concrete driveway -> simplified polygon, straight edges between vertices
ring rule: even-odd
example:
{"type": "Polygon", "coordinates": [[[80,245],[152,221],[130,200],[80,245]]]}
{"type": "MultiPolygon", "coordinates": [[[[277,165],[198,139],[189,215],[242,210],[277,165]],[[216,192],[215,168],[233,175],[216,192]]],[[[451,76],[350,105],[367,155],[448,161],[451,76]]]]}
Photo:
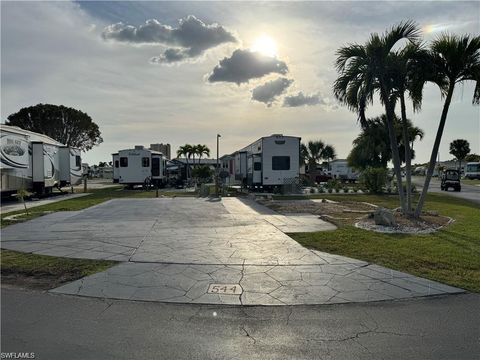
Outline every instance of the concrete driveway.
{"type": "Polygon", "coordinates": [[[317,216],[301,214],[281,215],[250,200],[235,198],[225,198],[220,201],[191,198],[161,198],[157,199],[117,199],[77,212],[57,212],[28,222],[10,226],[2,230],[2,248],[48,255],[81,258],[118,260],[120,264],[105,271],[62,286],[51,291],[59,293],[108,298],[187,303],[263,305],[317,304],[389,300],[458,292],[462,290],[357,260],[304,248],[284,233],[293,232],[324,231],[334,230],[335,226],[321,220],[317,216]]]}

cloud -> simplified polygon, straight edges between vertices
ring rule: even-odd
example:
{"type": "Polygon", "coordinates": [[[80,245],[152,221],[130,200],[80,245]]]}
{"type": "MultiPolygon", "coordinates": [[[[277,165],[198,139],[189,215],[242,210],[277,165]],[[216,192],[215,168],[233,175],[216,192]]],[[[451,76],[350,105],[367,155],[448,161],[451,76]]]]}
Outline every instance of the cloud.
{"type": "Polygon", "coordinates": [[[253,89],[252,94],[252,100],[254,100],[265,103],[269,108],[275,100],[277,96],[281,95],[293,82],[295,80],[280,77],[274,80],[268,82],[253,89]]]}
{"type": "Polygon", "coordinates": [[[137,27],[131,25],[127,25],[121,22],[107,26],[102,33],[102,39],[135,44],[155,44],[169,46],[160,56],[152,58],[150,62],[159,63],[171,63],[197,57],[203,54],[206,50],[228,42],[238,42],[234,35],[223,27],[216,23],[208,25],[203,22],[192,15],[179,20],[179,26],[175,28],[165,25],[154,19],[147,20],[144,24],[137,27]]]}
{"type": "Polygon", "coordinates": [[[238,85],[249,82],[249,80],[262,77],[271,73],[278,73],[283,75],[288,72],[288,68],[285,62],[281,61],[274,57],[270,57],[247,49],[238,49],[233,52],[230,58],[223,58],[213,70],[208,79],[209,82],[232,82],[238,85]]]}
{"type": "Polygon", "coordinates": [[[287,96],[284,98],[283,107],[292,107],[307,106],[311,106],[325,103],[319,98],[321,97],[317,94],[306,95],[300,91],[297,95],[293,95],[287,96]]]}

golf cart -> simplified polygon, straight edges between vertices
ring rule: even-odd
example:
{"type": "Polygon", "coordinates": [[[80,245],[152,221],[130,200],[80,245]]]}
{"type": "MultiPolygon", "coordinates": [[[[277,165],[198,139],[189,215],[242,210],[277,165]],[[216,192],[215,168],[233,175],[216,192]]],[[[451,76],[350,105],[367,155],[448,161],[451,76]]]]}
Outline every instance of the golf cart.
{"type": "Polygon", "coordinates": [[[458,170],[454,169],[448,169],[443,172],[443,173],[441,177],[441,190],[446,191],[451,187],[452,188],[456,191],[461,191],[460,177],[460,173],[458,170]]]}

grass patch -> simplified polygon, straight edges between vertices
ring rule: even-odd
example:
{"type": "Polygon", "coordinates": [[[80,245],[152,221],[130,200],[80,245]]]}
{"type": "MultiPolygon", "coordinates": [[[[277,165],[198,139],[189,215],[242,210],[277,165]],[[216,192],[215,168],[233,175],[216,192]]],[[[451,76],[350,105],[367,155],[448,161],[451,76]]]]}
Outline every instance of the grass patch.
{"type": "MultiPolygon", "coordinates": [[[[288,234],[294,239],[304,246],[318,250],[346,256],[378,264],[390,268],[441,282],[475,292],[480,292],[480,237],[478,233],[478,225],[480,221],[480,209],[478,205],[464,200],[441,194],[429,194],[426,203],[426,210],[436,210],[441,214],[454,218],[455,222],[446,228],[433,234],[413,235],[387,234],[377,233],[356,228],[350,225],[340,225],[339,229],[329,232],[306,233],[288,234]]],[[[396,197],[371,195],[354,195],[349,200],[347,196],[319,196],[323,198],[332,198],[336,201],[364,201],[389,208],[398,207],[398,201],[396,197]]]]}
{"type": "Polygon", "coordinates": [[[469,185],[480,185],[480,180],[476,179],[463,179],[462,178],[461,183],[469,185]]]}
{"type": "Polygon", "coordinates": [[[99,260],[75,259],[41,255],[20,252],[1,249],[1,278],[3,283],[19,285],[31,288],[51,289],[60,285],[63,283],[75,280],[99,272],[103,271],[118,263],[114,261],[99,260]]]}

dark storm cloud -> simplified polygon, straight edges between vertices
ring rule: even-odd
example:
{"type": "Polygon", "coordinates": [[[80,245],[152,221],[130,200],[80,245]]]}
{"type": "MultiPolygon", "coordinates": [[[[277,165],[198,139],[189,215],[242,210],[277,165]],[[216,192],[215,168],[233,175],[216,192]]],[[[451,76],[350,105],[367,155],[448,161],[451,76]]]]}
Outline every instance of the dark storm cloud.
{"type": "Polygon", "coordinates": [[[303,92],[300,92],[296,95],[286,96],[283,103],[283,107],[292,107],[307,106],[311,106],[321,104],[323,104],[323,102],[318,94],[305,95],[303,92]]]}
{"type": "Polygon", "coordinates": [[[294,80],[280,77],[280,78],[270,81],[253,89],[252,94],[252,99],[261,102],[265,103],[269,108],[275,100],[277,96],[278,96],[285,92],[286,89],[292,84],[294,80]]]}
{"type": "Polygon", "coordinates": [[[260,78],[271,73],[278,73],[283,75],[288,72],[288,68],[285,62],[281,61],[274,57],[270,57],[247,49],[236,49],[229,58],[223,58],[213,70],[208,79],[209,82],[232,82],[238,85],[245,83],[252,79],[260,78]]]}
{"type": "Polygon", "coordinates": [[[175,28],[165,25],[154,19],[147,20],[144,24],[137,27],[131,25],[127,25],[121,22],[107,26],[102,33],[103,39],[138,44],[155,44],[171,46],[167,49],[158,57],[153,58],[151,62],[165,62],[170,63],[196,57],[200,55],[205,51],[209,49],[225,43],[237,41],[234,35],[218,24],[213,24],[207,25],[192,15],[190,15],[185,18],[179,20],[179,26],[175,28]]]}

